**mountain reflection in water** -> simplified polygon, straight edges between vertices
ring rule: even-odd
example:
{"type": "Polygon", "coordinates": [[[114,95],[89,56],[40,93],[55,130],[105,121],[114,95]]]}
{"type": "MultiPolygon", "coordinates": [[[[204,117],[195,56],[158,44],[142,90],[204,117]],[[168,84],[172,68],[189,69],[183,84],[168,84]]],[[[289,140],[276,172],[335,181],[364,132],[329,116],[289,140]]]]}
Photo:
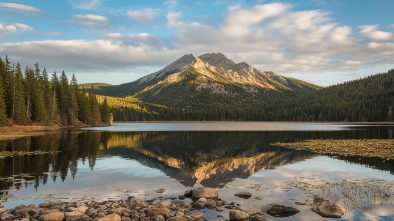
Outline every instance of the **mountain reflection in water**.
{"type": "MultiPolygon", "coordinates": [[[[273,203],[295,204],[291,199],[296,198],[306,202],[316,195],[338,202],[347,210],[347,217],[355,216],[360,217],[373,214],[381,218],[374,208],[384,209],[392,208],[394,195],[394,185],[375,179],[386,179],[388,172],[394,175],[394,162],[373,158],[349,157],[321,157],[314,153],[269,146],[273,142],[295,142],[308,139],[389,139],[392,135],[392,127],[355,127],[347,130],[329,131],[182,131],[129,132],[64,130],[58,133],[43,136],[27,137],[10,141],[0,141],[0,151],[34,151],[39,150],[52,153],[35,155],[16,155],[12,157],[0,158],[0,197],[6,209],[25,203],[39,203],[46,199],[55,200],[71,200],[88,195],[98,199],[114,199],[118,196],[137,195],[144,197],[157,197],[154,192],[155,188],[165,188],[168,194],[182,194],[182,191],[198,184],[218,188],[220,196],[230,201],[257,205],[273,203]],[[234,192],[246,189],[265,201],[245,201],[234,197],[234,192]],[[369,169],[358,165],[366,165],[369,169]],[[373,201],[368,199],[374,195],[373,201]],[[36,188],[36,193],[30,190],[36,188]],[[97,196],[105,194],[102,198],[97,196]]],[[[301,215],[292,217],[293,220],[301,220],[305,216],[317,217],[306,207],[298,207],[302,210],[301,215]]],[[[394,216],[391,212],[385,216],[394,216]]]]}

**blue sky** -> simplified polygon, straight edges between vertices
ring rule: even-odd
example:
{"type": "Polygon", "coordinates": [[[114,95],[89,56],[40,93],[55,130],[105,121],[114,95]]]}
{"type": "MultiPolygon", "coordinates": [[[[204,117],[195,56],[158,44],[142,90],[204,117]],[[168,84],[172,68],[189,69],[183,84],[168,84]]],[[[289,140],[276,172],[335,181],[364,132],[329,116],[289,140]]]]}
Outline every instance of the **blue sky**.
{"type": "Polygon", "coordinates": [[[243,0],[165,0],[129,0],[125,1],[107,0],[98,0],[34,1],[0,1],[0,57],[8,55],[12,61],[31,66],[36,62],[50,72],[63,70],[69,75],[76,74],[79,83],[100,82],[115,84],[130,82],[160,69],[185,54],[194,54],[198,56],[206,52],[219,51],[237,63],[243,61],[261,70],[272,71],[285,76],[297,78],[323,86],[335,84],[386,71],[394,67],[394,0],[309,0],[301,1],[291,0],[285,1],[243,0]]]}

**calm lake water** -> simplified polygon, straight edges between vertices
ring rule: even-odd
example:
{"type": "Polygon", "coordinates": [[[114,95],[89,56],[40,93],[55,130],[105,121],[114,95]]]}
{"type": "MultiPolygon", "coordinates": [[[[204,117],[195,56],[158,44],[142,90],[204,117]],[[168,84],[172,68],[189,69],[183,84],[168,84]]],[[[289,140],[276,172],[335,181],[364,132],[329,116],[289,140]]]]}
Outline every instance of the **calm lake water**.
{"type": "MultiPolygon", "coordinates": [[[[344,218],[335,220],[394,220],[394,162],[371,158],[323,156],[313,153],[270,146],[275,142],[292,142],[309,139],[392,139],[394,134],[394,126],[316,124],[314,123],[207,122],[177,122],[175,123],[130,123],[116,124],[112,127],[90,128],[82,130],[68,130],[43,136],[27,137],[11,141],[0,141],[0,151],[30,151],[39,150],[53,152],[49,154],[23,156],[0,159],[0,203],[6,208],[12,208],[21,204],[38,204],[45,201],[69,201],[81,199],[94,199],[99,201],[124,199],[131,195],[144,199],[150,199],[156,197],[175,197],[196,186],[206,186],[218,188],[219,197],[229,202],[234,202],[261,209],[272,203],[282,203],[298,208],[302,212],[289,218],[276,218],[264,213],[267,218],[274,220],[327,220],[310,211],[309,206],[296,205],[295,202],[312,202],[315,195],[337,202],[346,212],[344,218]],[[235,197],[234,192],[249,191],[255,196],[248,200],[235,197]],[[157,189],[165,189],[165,193],[156,193],[157,189]]],[[[203,210],[205,217],[211,220],[223,220],[228,217],[228,210],[219,213],[214,210],[203,210]],[[221,214],[225,218],[218,218],[216,214],[221,214]]]]}

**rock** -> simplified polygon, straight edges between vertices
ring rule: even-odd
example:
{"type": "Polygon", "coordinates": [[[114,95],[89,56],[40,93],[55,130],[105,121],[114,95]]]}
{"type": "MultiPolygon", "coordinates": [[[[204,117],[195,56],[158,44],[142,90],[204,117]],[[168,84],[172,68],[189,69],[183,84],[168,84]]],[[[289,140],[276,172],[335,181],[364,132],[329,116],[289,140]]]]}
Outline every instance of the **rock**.
{"type": "Polygon", "coordinates": [[[154,217],[154,221],[165,221],[165,219],[162,215],[158,215],[154,217]]]}
{"type": "Polygon", "coordinates": [[[192,196],[192,194],[193,190],[187,190],[189,191],[185,191],[184,196],[188,198],[191,198],[192,196]]]}
{"type": "Polygon", "coordinates": [[[168,221],[186,221],[188,220],[184,217],[174,216],[176,217],[171,217],[165,220],[168,221]]]}
{"type": "Polygon", "coordinates": [[[98,210],[96,209],[91,208],[89,209],[84,213],[87,215],[91,217],[92,215],[93,217],[93,215],[98,213],[98,210]]]}
{"type": "Polygon", "coordinates": [[[65,220],[68,221],[83,220],[90,217],[88,217],[88,216],[83,213],[82,213],[78,211],[74,211],[72,212],[67,212],[63,213],[65,214],[65,220]]]}
{"type": "Polygon", "coordinates": [[[246,213],[242,211],[238,210],[230,210],[229,215],[229,217],[230,221],[234,221],[249,220],[249,218],[250,216],[246,213]]]}
{"type": "Polygon", "coordinates": [[[113,214],[97,219],[97,221],[121,221],[121,217],[117,214],[113,214]]]}
{"type": "Polygon", "coordinates": [[[206,207],[212,209],[216,207],[216,201],[212,199],[206,199],[207,202],[206,207]]]}
{"type": "Polygon", "coordinates": [[[249,216],[258,215],[256,214],[261,214],[261,212],[255,209],[250,208],[246,206],[241,205],[241,206],[234,207],[236,208],[234,209],[240,210],[247,213],[249,216]]]}
{"type": "Polygon", "coordinates": [[[221,212],[224,210],[222,207],[218,207],[217,206],[216,211],[221,212]]]}
{"type": "Polygon", "coordinates": [[[147,206],[146,203],[145,203],[139,199],[135,198],[129,198],[129,203],[131,208],[141,207],[145,207],[147,206]]]}
{"type": "Polygon", "coordinates": [[[207,200],[205,198],[201,198],[197,200],[197,201],[192,204],[192,207],[195,209],[203,209],[205,208],[207,204],[207,200]]]}
{"type": "Polygon", "coordinates": [[[304,202],[298,202],[298,201],[294,203],[297,205],[306,205],[306,203],[304,202]]]}
{"type": "Polygon", "coordinates": [[[168,200],[163,200],[159,202],[158,207],[163,208],[169,208],[170,207],[172,203],[168,200]]]}
{"type": "Polygon", "coordinates": [[[301,211],[293,207],[277,204],[279,205],[274,205],[269,209],[267,211],[268,214],[275,217],[288,217],[296,214],[301,211]]]}
{"type": "Polygon", "coordinates": [[[252,197],[252,194],[249,192],[240,192],[236,193],[233,195],[241,198],[248,199],[252,197]]]}
{"type": "Polygon", "coordinates": [[[201,188],[193,189],[192,192],[192,196],[191,198],[195,200],[202,198],[209,199],[214,199],[218,198],[218,194],[217,190],[212,188],[207,187],[203,187],[201,188]]]}
{"type": "Polygon", "coordinates": [[[178,197],[179,200],[183,200],[187,197],[183,195],[179,195],[181,196],[178,196],[178,197]]]}
{"type": "Polygon", "coordinates": [[[1,215],[0,219],[3,220],[14,220],[15,218],[16,217],[12,214],[6,211],[7,212],[3,212],[1,215]]]}
{"type": "Polygon", "coordinates": [[[157,193],[164,193],[165,191],[165,189],[162,189],[162,188],[154,191],[157,193]]]}
{"type": "Polygon", "coordinates": [[[265,216],[259,215],[254,215],[256,216],[252,216],[250,219],[250,221],[267,221],[269,220],[264,217],[265,216]]]}
{"type": "Polygon", "coordinates": [[[39,219],[41,221],[61,221],[65,218],[65,214],[62,212],[54,212],[52,213],[48,213],[40,216],[39,219]]]}
{"type": "Polygon", "coordinates": [[[201,212],[197,212],[193,213],[187,215],[194,219],[198,219],[203,217],[203,213],[201,212]]]}
{"type": "Polygon", "coordinates": [[[316,213],[323,217],[328,218],[340,218],[344,215],[344,211],[338,205],[334,203],[329,201],[322,198],[315,198],[313,202],[313,204],[311,210],[316,213]]]}
{"type": "Polygon", "coordinates": [[[158,215],[162,215],[166,219],[170,217],[170,210],[166,208],[148,208],[145,212],[146,216],[149,217],[153,217],[158,215]]]}

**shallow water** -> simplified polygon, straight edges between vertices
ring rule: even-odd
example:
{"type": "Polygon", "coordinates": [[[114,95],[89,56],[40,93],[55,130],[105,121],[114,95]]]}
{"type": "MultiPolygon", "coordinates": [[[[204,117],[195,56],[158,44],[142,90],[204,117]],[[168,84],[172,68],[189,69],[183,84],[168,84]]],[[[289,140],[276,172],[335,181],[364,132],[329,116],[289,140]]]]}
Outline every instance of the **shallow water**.
{"type": "MultiPolygon", "coordinates": [[[[47,200],[66,201],[81,199],[112,200],[126,198],[131,195],[146,199],[180,195],[194,186],[208,186],[217,188],[222,199],[248,205],[259,209],[271,203],[284,203],[300,209],[301,213],[291,217],[278,219],[264,215],[273,220],[326,220],[310,211],[309,206],[295,205],[296,201],[310,203],[315,195],[338,202],[346,211],[344,218],[338,220],[394,220],[394,162],[356,157],[344,157],[322,156],[312,153],[269,146],[272,142],[292,142],[308,139],[392,139],[394,126],[362,126],[302,123],[208,122],[200,123],[177,122],[175,123],[149,123],[117,124],[112,127],[98,128],[91,128],[87,130],[69,131],[43,136],[23,138],[18,140],[0,142],[0,150],[29,151],[39,150],[60,152],[51,154],[23,156],[0,159],[0,185],[2,205],[9,209],[21,204],[40,203],[47,200]],[[247,200],[235,197],[234,193],[247,190],[255,196],[247,200]],[[154,191],[162,188],[167,190],[161,194],[154,191]]],[[[204,210],[206,218],[221,220],[216,211],[204,210]]],[[[226,209],[221,215],[229,217],[226,209]]]]}

